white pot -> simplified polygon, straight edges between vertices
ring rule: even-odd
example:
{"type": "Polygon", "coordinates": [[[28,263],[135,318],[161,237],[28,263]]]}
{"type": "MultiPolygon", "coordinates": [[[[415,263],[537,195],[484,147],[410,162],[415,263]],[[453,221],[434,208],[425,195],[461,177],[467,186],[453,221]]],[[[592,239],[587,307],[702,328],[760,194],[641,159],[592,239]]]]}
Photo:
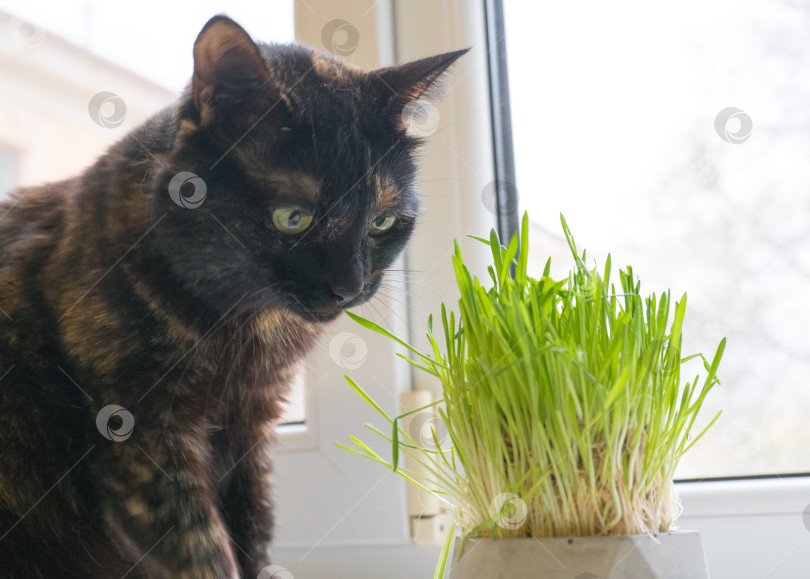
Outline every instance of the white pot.
{"type": "Polygon", "coordinates": [[[655,536],[639,535],[557,538],[485,539],[470,539],[465,546],[463,556],[458,560],[461,539],[456,539],[452,561],[450,579],[529,579],[535,577],[545,579],[710,579],[700,534],[693,531],[660,534],[655,536]]]}

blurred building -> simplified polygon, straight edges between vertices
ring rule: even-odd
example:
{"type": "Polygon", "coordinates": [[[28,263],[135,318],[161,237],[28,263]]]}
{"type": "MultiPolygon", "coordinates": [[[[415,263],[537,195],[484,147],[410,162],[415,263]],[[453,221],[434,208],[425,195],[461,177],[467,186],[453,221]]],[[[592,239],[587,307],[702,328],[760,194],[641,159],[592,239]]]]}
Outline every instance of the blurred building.
{"type": "Polygon", "coordinates": [[[0,11],[0,197],[4,196],[13,188],[61,179],[76,174],[91,163],[112,143],[176,98],[175,93],[99,57],[64,39],[16,18],[11,14],[0,11]]]}

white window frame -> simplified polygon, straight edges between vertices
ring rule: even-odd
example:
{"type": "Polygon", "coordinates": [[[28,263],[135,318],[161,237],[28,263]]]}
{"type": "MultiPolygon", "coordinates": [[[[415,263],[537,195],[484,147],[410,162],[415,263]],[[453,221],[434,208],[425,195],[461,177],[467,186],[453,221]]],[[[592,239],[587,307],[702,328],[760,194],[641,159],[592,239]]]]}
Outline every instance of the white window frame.
{"type": "MultiPolygon", "coordinates": [[[[436,390],[436,386],[394,356],[400,349],[343,318],[333,326],[307,361],[307,424],[279,429],[280,453],[275,460],[276,532],[274,562],[292,571],[296,578],[338,576],[367,577],[419,577],[432,575],[439,547],[419,547],[411,543],[403,480],[382,468],[334,446],[333,441],[349,442],[352,433],[386,451],[362,425],[378,418],[349,388],[342,375],[349,374],[391,413],[397,415],[400,394],[413,388],[436,390]],[[347,332],[360,337],[369,349],[363,366],[349,370],[335,363],[329,345],[347,332]]],[[[424,272],[423,287],[429,285],[430,291],[417,290],[421,297],[408,306],[384,298],[375,306],[394,333],[415,339],[424,333],[428,312],[438,312],[440,301],[452,301],[457,297],[451,265],[453,238],[462,242],[466,260],[483,274],[486,261],[485,248],[463,237],[470,232],[487,233],[496,223],[481,201],[481,191],[493,178],[491,137],[483,7],[471,8],[463,2],[417,2],[337,3],[326,0],[296,0],[296,39],[321,49],[323,26],[338,18],[357,28],[360,42],[348,59],[363,67],[376,68],[413,59],[468,46],[474,49],[459,62],[446,86],[446,98],[436,103],[441,117],[437,133],[429,137],[419,157],[423,216],[403,261],[411,270],[424,272]],[[447,248],[441,256],[436,248],[447,248]]],[[[368,316],[372,311],[366,307],[359,312],[368,316]]]]}
{"type": "MultiPolygon", "coordinates": [[[[332,446],[334,441],[348,441],[349,433],[373,443],[375,438],[360,426],[376,417],[347,387],[341,374],[348,373],[369,391],[388,412],[397,413],[399,394],[410,389],[437,389],[435,382],[395,361],[393,345],[343,320],[330,331],[308,363],[307,425],[281,428],[281,454],[276,461],[277,526],[274,561],[292,571],[297,579],[326,577],[391,578],[430,577],[440,548],[416,546],[409,537],[403,482],[381,468],[332,446]],[[365,365],[349,371],[336,367],[329,354],[329,343],[344,331],[360,336],[369,349],[365,365]]],[[[484,10],[484,0],[382,0],[375,3],[296,0],[296,39],[321,48],[321,31],[327,22],[341,18],[357,28],[361,41],[350,59],[363,66],[381,66],[468,46],[474,49],[459,62],[439,109],[442,121],[420,156],[420,184],[423,206],[422,222],[404,258],[410,270],[423,272],[423,283],[432,289],[416,289],[420,299],[405,305],[388,301],[380,311],[390,308],[383,320],[398,334],[419,342],[428,312],[437,312],[441,301],[452,303],[457,295],[448,258],[453,239],[459,240],[471,269],[482,274],[487,260],[482,248],[463,237],[468,234],[486,234],[496,221],[481,201],[481,191],[494,178],[484,10]],[[437,248],[449,248],[446,256],[439,255],[437,248]]],[[[810,563],[810,516],[802,516],[810,501],[810,477],[775,478],[677,483],[684,507],[679,528],[701,531],[713,578],[806,578],[810,563]]]]}

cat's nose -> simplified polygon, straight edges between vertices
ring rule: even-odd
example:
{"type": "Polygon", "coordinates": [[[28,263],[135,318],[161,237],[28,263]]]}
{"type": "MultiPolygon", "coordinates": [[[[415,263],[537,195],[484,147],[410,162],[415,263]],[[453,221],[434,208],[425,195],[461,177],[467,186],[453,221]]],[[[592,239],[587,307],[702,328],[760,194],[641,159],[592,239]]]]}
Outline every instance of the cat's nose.
{"type": "Polygon", "coordinates": [[[330,286],[337,299],[337,304],[342,307],[349,303],[359,295],[363,291],[364,285],[364,281],[361,276],[347,276],[330,281],[330,286]]]}

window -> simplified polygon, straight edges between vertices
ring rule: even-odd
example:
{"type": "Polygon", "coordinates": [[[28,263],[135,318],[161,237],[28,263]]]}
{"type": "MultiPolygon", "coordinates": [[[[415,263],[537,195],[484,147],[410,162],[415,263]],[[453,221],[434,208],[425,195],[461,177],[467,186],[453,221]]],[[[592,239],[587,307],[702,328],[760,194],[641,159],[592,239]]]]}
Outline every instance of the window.
{"type": "Polygon", "coordinates": [[[571,3],[504,3],[517,181],[521,210],[529,210],[533,228],[533,257],[538,274],[549,253],[559,275],[573,265],[558,223],[563,212],[578,242],[602,267],[607,250],[612,252],[614,270],[632,263],[647,293],[671,288],[673,299],[689,291],[684,350],[712,356],[721,337],[729,338],[719,375],[723,383],[708,396],[703,415],[705,422],[721,409],[724,413],[702,441],[683,458],[677,476],[691,478],[810,472],[807,375],[810,371],[810,345],[804,329],[810,314],[806,288],[810,279],[810,167],[807,163],[810,89],[806,65],[810,57],[806,35],[810,14],[802,5],[789,2],[683,2],[667,5],[628,0],[608,3],[594,1],[571,3]]]}

